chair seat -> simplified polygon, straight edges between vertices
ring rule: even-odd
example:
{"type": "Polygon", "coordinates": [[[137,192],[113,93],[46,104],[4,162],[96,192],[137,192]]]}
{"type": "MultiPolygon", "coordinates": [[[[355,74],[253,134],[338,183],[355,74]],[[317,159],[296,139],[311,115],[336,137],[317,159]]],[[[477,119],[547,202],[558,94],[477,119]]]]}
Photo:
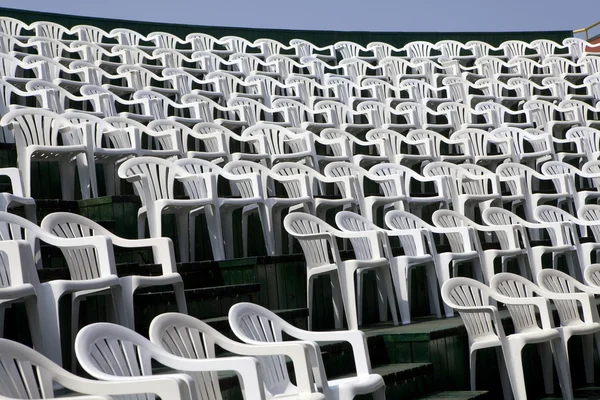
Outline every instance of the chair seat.
{"type": "Polygon", "coordinates": [[[352,377],[347,377],[328,381],[330,389],[335,392],[348,391],[353,393],[356,395],[373,393],[372,392],[385,385],[382,377],[377,374],[371,374],[366,376],[352,377]]]}

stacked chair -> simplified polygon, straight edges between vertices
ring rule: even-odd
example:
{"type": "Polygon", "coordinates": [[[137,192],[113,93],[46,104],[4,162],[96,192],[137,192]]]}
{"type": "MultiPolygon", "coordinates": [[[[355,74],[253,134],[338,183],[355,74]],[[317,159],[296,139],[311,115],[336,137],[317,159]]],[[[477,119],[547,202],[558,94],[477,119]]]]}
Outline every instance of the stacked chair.
{"type": "Polygon", "coordinates": [[[428,309],[437,318],[461,315],[469,336],[471,387],[475,390],[477,350],[496,348],[505,397],[526,398],[521,351],[526,344],[539,344],[547,393],[553,392],[553,364],[565,399],[573,399],[568,342],[573,335],[582,335],[587,382],[593,381],[593,340],[600,352],[600,321],[593,296],[600,293],[600,204],[600,126],[600,58],[589,43],[571,37],[562,42],[509,40],[496,47],[477,41],[411,42],[400,48],[379,42],[362,45],[345,41],[319,47],[298,38],[286,44],[273,40],[191,34],[183,39],[162,31],[145,35],[123,28],[107,32],[89,25],[70,28],[43,20],[30,25],[0,16],[0,141],[16,147],[18,167],[0,170],[10,180],[11,192],[0,195],[0,334],[7,305],[25,302],[34,350],[0,338],[1,395],[10,398],[54,398],[53,380],[86,398],[143,393],[166,397],[221,399],[217,371],[236,371],[246,398],[348,399],[370,393],[377,400],[386,398],[383,377],[372,373],[365,336],[361,331],[366,275],[374,272],[379,320],[411,324],[412,276],[418,268],[426,273],[428,309]],[[196,258],[197,217],[203,213],[213,261],[249,255],[248,235],[259,231],[264,241],[263,255],[275,256],[301,249],[306,259],[309,331],[299,330],[265,308],[243,302],[230,307],[229,322],[237,343],[187,313],[184,285],[175,263],[201,261],[196,258]],[[133,189],[142,202],[136,217],[138,240],[122,239],[96,222],[72,213],[51,213],[38,225],[33,194],[40,184],[32,162],[58,162],[61,194],[64,200],[89,199],[133,189]],[[149,340],[135,332],[134,292],[143,287],[172,286],[179,313],[158,315],[150,327],[149,340]],[[113,247],[151,247],[154,262],[163,268],[158,276],[118,276],[113,247]],[[349,341],[357,371],[352,377],[328,381],[318,342],[349,341]],[[314,282],[322,274],[330,277],[335,328],[349,331],[312,332],[314,282]],[[116,322],[90,325],[77,332],[80,300],[99,294],[110,294],[109,316],[116,322]],[[60,249],[69,268],[70,280],[39,281],[41,245],[60,249]],[[62,350],[58,300],[70,294],[72,346],[62,350]],[[84,380],[61,369],[62,355],[72,350],[86,373],[106,383],[84,380]],[[163,215],[176,216],[176,246],[163,232],[163,215]],[[514,333],[506,333],[501,322],[502,304],[513,322],[514,333]],[[153,361],[179,372],[153,375],[153,361]],[[231,228],[241,219],[241,241],[231,228]],[[291,378],[284,357],[291,359],[295,376],[291,378]],[[216,345],[231,354],[217,359],[216,345]],[[550,305],[554,304],[560,325],[555,326],[550,305]],[[23,206],[25,219],[9,212],[23,206]]]}

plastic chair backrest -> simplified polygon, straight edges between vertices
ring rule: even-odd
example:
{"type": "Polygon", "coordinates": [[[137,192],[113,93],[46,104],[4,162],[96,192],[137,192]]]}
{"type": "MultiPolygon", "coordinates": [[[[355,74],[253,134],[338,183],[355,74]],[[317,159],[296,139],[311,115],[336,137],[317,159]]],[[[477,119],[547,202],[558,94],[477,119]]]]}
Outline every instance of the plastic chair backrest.
{"type": "MultiPolygon", "coordinates": [[[[572,277],[560,271],[549,268],[540,271],[538,274],[538,283],[542,288],[554,293],[563,294],[575,293],[579,292],[576,285],[582,285],[572,277]]],[[[568,326],[570,323],[582,321],[579,310],[579,305],[577,300],[553,299],[555,305],[559,315],[561,326],[568,326]]]]}
{"type": "Polygon", "coordinates": [[[10,124],[18,123],[19,129],[15,129],[15,139],[18,146],[25,147],[32,145],[51,146],[57,146],[59,143],[58,139],[60,134],[65,145],[81,143],[74,135],[70,122],[61,116],[50,111],[36,108],[26,108],[12,111],[4,115],[0,121],[0,125],[5,126],[10,124]]]}
{"type": "Polygon", "coordinates": [[[186,173],[180,168],[175,166],[170,161],[155,157],[138,157],[128,160],[121,164],[118,171],[119,176],[123,179],[135,176],[139,176],[143,178],[132,183],[141,199],[143,205],[148,206],[150,202],[166,199],[174,199],[174,184],[176,176],[186,173]]]}
{"type": "Polygon", "coordinates": [[[337,244],[334,237],[330,233],[333,229],[330,225],[314,216],[299,212],[288,214],[284,220],[284,227],[289,234],[297,238],[302,248],[306,259],[307,267],[309,269],[334,263],[337,252],[337,244]],[[330,248],[334,256],[330,258],[330,248]],[[313,235],[317,236],[314,238],[310,237],[313,235]]]}
{"type": "MultiPolygon", "coordinates": [[[[539,289],[534,283],[520,276],[509,273],[500,273],[493,276],[490,284],[491,288],[496,291],[505,296],[515,298],[534,297],[539,289]]],[[[507,304],[507,308],[510,314],[515,328],[515,332],[520,333],[532,329],[539,328],[536,316],[536,310],[534,305],[528,304],[507,304]]]]}
{"type": "Polygon", "coordinates": [[[457,308],[468,334],[470,343],[472,343],[480,339],[484,340],[489,339],[497,339],[505,334],[502,330],[500,333],[497,329],[502,329],[502,325],[496,325],[488,311],[491,288],[480,282],[469,278],[457,277],[447,280],[443,285],[441,291],[442,298],[445,303],[454,308],[457,308]],[[468,310],[463,312],[460,308],[464,308],[468,310]],[[482,312],[476,312],[479,307],[482,312]]]}

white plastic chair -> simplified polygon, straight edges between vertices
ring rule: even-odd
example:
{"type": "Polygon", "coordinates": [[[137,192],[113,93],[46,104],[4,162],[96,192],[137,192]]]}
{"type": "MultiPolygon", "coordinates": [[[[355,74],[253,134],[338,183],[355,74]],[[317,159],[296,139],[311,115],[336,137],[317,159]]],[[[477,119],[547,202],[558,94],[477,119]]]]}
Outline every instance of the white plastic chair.
{"type": "Polygon", "coordinates": [[[443,178],[438,176],[428,177],[423,176],[409,168],[402,165],[391,163],[381,163],[370,168],[369,173],[373,175],[372,179],[383,187],[388,187],[385,192],[392,193],[396,193],[405,197],[402,203],[404,203],[403,209],[421,217],[423,208],[426,207],[439,204],[441,208],[449,208],[449,195],[443,178]],[[428,183],[433,184],[433,193],[425,193],[417,192],[417,194],[413,193],[412,187],[418,183],[421,187],[428,183]]]}
{"type": "Polygon", "coordinates": [[[365,218],[355,213],[343,211],[336,214],[336,224],[342,231],[353,232],[375,231],[380,233],[380,239],[383,244],[384,252],[390,264],[393,282],[402,323],[408,325],[411,321],[410,305],[411,283],[411,273],[413,269],[419,267],[426,268],[428,285],[428,292],[430,308],[437,317],[441,317],[434,259],[429,250],[428,235],[420,229],[408,229],[401,231],[384,230],[365,218]],[[398,238],[404,251],[403,255],[394,256],[388,236],[394,236],[398,238]]]}
{"type": "Polygon", "coordinates": [[[39,303],[36,288],[40,288],[37,274],[32,276],[31,272],[35,273],[33,266],[34,262],[29,244],[22,240],[11,240],[9,241],[0,241],[0,338],[4,333],[5,310],[15,303],[24,301],[33,347],[39,352],[45,355],[44,344],[40,315],[43,305],[39,303]]]}
{"type": "Polygon", "coordinates": [[[58,161],[60,168],[62,197],[66,200],[74,199],[74,188],[75,166],[71,165],[73,161],[76,161],[80,184],[82,199],[90,198],[90,180],[87,156],[87,148],[77,130],[73,130],[69,121],[59,115],[46,110],[34,108],[26,108],[12,111],[4,115],[0,121],[0,126],[12,126],[17,147],[18,166],[22,174],[24,193],[26,197],[31,197],[31,162],[36,161],[58,161]]]}
{"type": "Polygon", "coordinates": [[[126,397],[133,396],[141,400],[148,400],[155,399],[154,395],[175,400],[194,400],[198,398],[192,379],[184,374],[172,374],[153,377],[141,377],[133,378],[127,382],[123,381],[110,383],[82,378],[65,370],[41,354],[24,345],[5,339],[0,339],[0,353],[4,373],[0,381],[0,395],[5,399],[25,400],[30,399],[50,399],[62,396],[55,392],[59,389],[67,389],[73,392],[71,398],[77,400],[109,400],[121,396],[126,397]]]}
{"type": "Polygon", "coordinates": [[[359,166],[348,162],[331,162],[324,169],[324,175],[331,178],[336,178],[340,180],[338,187],[343,194],[348,188],[352,188],[353,192],[351,195],[356,198],[359,205],[360,213],[369,220],[375,222],[377,215],[377,211],[382,207],[384,214],[389,208],[400,209],[404,209],[404,201],[407,199],[402,186],[398,181],[398,176],[380,176],[373,174],[359,166]],[[366,192],[366,179],[376,182],[378,186],[378,193],[374,194],[370,194],[366,192]]]}
{"type": "MultiPolygon", "coordinates": [[[[364,140],[360,140],[354,135],[338,128],[325,128],[319,134],[322,139],[329,141],[327,143],[333,154],[333,157],[327,158],[329,162],[336,161],[348,161],[364,167],[381,162],[389,161],[383,139],[377,137],[371,136],[367,133],[364,140]]],[[[374,130],[368,131],[373,132],[374,130]]]]}
{"type": "Polygon", "coordinates": [[[5,241],[26,239],[30,246],[29,256],[24,249],[19,250],[22,259],[28,258],[30,262],[23,262],[22,267],[28,270],[29,282],[35,286],[38,297],[40,324],[43,329],[42,340],[45,354],[55,362],[61,364],[62,355],[61,344],[61,331],[59,315],[59,300],[70,293],[73,312],[71,316],[71,331],[73,338],[78,327],[79,310],[79,302],[89,295],[111,294],[116,318],[122,325],[128,325],[123,299],[120,281],[116,273],[112,245],[110,238],[103,236],[80,238],[60,238],[46,231],[29,221],[16,215],[0,212],[0,238],[5,241]],[[36,263],[39,241],[57,247],[62,251],[68,266],[71,280],[57,279],[39,284],[37,280],[37,272],[33,269],[36,263]]]}
{"type": "MultiPolygon", "coordinates": [[[[235,158],[233,150],[236,142],[241,145],[254,143],[260,139],[248,138],[244,138],[223,126],[214,123],[206,122],[195,125],[191,130],[182,128],[182,148],[184,156],[209,160],[213,162],[224,163],[230,162],[235,158]]],[[[148,126],[152,126],[159,123],[153,121],[148,126]]]]}
{"type": "Polygon", "coordinates": [[[152,363],[157,362],[172,370],[189,374],[184,374],[192,392],[192,399],[209,398],[213,395],[216,399],[220,395],[211,384],[212,378],[217,371],[233,371],[237,373],[242,387],[248,400],[264,400],[264,392],[257,360],[250,357],[233,357],[214,359],[192,359],[174,356],[134,331],[118,325],[106,323],[97,323],[88,326],[79,331],[75,343],[75,350],[79,363],[88,374],[102,381],[115,382],[128,382],[137,380],[142,376],[147,377],[153,375],[152,363]],[[212,390],[207,393],[209,386],[212,390]]]}
{"type": "Polygon", "coordinates": [[[487,101],[476,104],[475,111],[483,115],[489,126],[495,129],[503,127],[511,127],[524,129],[533,126],[528,122],[517,122],[519,117],[526,118],[526,113],[523,111],[514,111],[502,104],[491,101],[487,101]],[[513,120],[517,119],[517,121],[513,120]]]}
{"type": "Polygon", "coordinates": [[[465,164],[457,165],[447,162],[434,162],[426,165],[423,169],[423,175],[430,177],[438,176],[443,177],[446,183],[448,193],[454,210],[468,217],[473,220],[475,215],[474,210],[474,206],[478,206],[481,212],[500,201],[501,195],[499,181],[497,175],[483,167],[472,164],[465,164]]]}
{"type": "Polygon", "coordinates": [[[282,255],[283,244],[282,221],[283,213],[287,210],[291,212],[298,209],[310,213],[313,208],[313,200],[305,186],[307,184],[305,177],[300,175],[288,176],[283,176],[276,173],[272,173],[270,169],[260,164],[249,161],[241,160],[229,163],[224,167],[224,171],[231,175],[245,175],[252,174],[257,177],[250,181],[244,180],[234,181],[234,185],[242,197],[259,197],[253,204],[244,206],[242,213],[242,228],[244,255],[247,256],[248,218],[251,213],[258,212],[262,224],[267,254],[272,255],[282,255]],[[283,183],[287,196],[278,195],[275,190],[275,182],[283,183]]]}
{"type": "MultiPolygon", "coordinates": [[[[552,222],[530,222],[522,219],[510,211],[495,207],[491,207],[482,213],[482,219],[488,225],[497,227],[501,227],[506,230],[506,235],[515,235],[518,231],[519,239],[523,243],[528,252],[528,257],[532,280],[537,279],[537,274],[545,267],[542,258],[545,254],[551,253],[551,266],[556,269],[556,258],[565,253],[570,272],[574,277],[578,272],[575,261],[572,256],[578,247],[573,243],[569,231],[572,224],[569,222],[554,221],[552,222]],[[550,241],[531,241],[532,233],[536,230],[546,230],[550,237],[550,241]]],[[[548,221],[553,215],[557,220],[559,216],[554,210],[548,210],[547,216],[543,216],[541,210],[539,216],[544,218],[544,221],[548,221]]],[[[541,218],[536,218],[537,221],[541,221],[541,218]]]]}
{"type": "Polygon", "coordinates": [[[481,113],[464,104],[456,102],[444,102],[438,106],[437,111],[442,114],[445,115],[455,131],[469,128],[474,129],[493,129],[494,127],[491,123],[487,122],[480,123],[476,121],[477,116],[482,115],[481,113]]]}
{"type": "Polygon", "coordinates": [[[179,256],[182,262],[188,261],[190,254],[189,231],[194,228],[189,225],[189,212],[204,206],[209,230],[214,233],[211,237],[211,246],[215,260],[219,260],[224,258],[220,218],[216,202],[216,189],[210,186],[210,179],[204,179],[204,185],[205,191],[198,190],[197,181],[200,177],[190,174],[184,169],[174,164],[170,161],[155,157],[136,157],[126,161],[119,167],[118,174],[122,179],[126,179],[134,184],[134,188],[142,201],[142,205],[138,211],[138,238],[145,237],[145,223],[147,218],[151,238],[157,238],[162,237],[162,214],[176,214],[179,246],[179,256]],[[175,199],[174,186],[176,180],[183,184],[189,199],[175,199]]]}
{"type": "Polygon", "coordinates": [[[25,196],[24,193],[21,172],[16,168],[10,167],[8,168],[0,168],[0,175],[9,178],[12,192],[13,193],[7,192],[0,193],[0,211],[8,211],[16,207],[24,206],[25,217],[32,222],[37,222],[36,213],[36,204],[33,198],[25,196]]]}
{"type": "MultiPolygon", "coordinates": [[[[182,278],[177,272],[172,241],[168,238],[141,239],[133,240],[121,238],[92,220],[76,214],[63,212],[48,214],[41,223],[41,228],[59,237],[66,238],[83,238],[95,236],[104,236],[109,238],[113,246],[133,249],[147,247],[151,247],[153,254],[153,262],[162,266],[162,275],[153,276],[135,275],[130,275],[119,278],[122,290],[125,309],[130,328],[135,328],[134,301],[134,294],[138,289],[155,286],[169,285],[173,287],[178,311],[182,313],[187,313],[187,309],[182,278]]],[[[111,263],[116,264],[113,258],[111,263]]]]}
{"type": "MultiPolygon", "coordinates": [[[[309,330],[312,325],[311,317],[314,306],[313,301],[313,280],[318,275],[326,274],[331,276],[332,294],[336,328],[341,328],[343,319],[342,314],[343,308],[349,329],[357,329],[362,322],[358,320],[358,315],[357,307],[363,307],[356,302],[362,298],[357,293],[355,273],[359,274],[366,270],[375,270],[378,280],[378,293],[380,304],[380,318],[383,322],[387,317],[387,307],[389,306],[394,324],[398,324],[397,314],[389,272],[389,263],[382,250],[378,234],[374,232],[361,232],[355,233],[339,231],[317,217],[304,213],[290,213],[284,220],[284,227],[288,233],[298,239],[306,259],[307,269],[307,307],[309,311],[309,330]],[[337,238],[349,239],[355,251],[355,258],[350,260],[342,261],[337,244],[337,238]]],[[[359,294],[362,288],[358,288],[359,294]]]]}
{"type": "Polygon", "coordinates": [[[573,399],[569,376],[568,360],[560,343],[560,334],[553,326],[550,310],[546,299],[539,297],[512,297],[506,296],[475,280],[461,277],[448,280],[441,289],[444,302],[459,312],[467,330],[469,341],[471,390],[476,388],[476,351],[488,348],[497,348],[497,354],[500,366],[500,375],[505,399],[510,398],[509,393],[510,389],[515,399],[527,399],[521,351],[526,344],[540,344],[544,346],[541,356],[544,380],[546,385],[546,392],[552,392],[552,374],[550,350],[552,349],[560,379],[564,398],[573,399]],[[515,334],[505,335],[501,318],[496,306],[490,304],[491,300],[507,304],[515,329],[515,334]],[[537,323],[536,308],[539,312],[541,326],[537,323]]]}
{"type": "Polygon", "coordinates": [[[161,131],[162,126],[152,125],[153,129],[149,129],[150,123],[147,126],[139,122],[129,118],[120,116],[113,116],[111,117],[105,117],[104,121],[108,123],[115,129],[117,134],[115,147],[130,148],[134,147],[137,156],[147,156],[164,158],[169,159],[181,157],[182,149],[180,136],[176,130],[166,128],[161,131]]]}
{"type": "Polygon", "coordinates": [[[552,134],[546,133],[537,135],[515,127],[499,127],[488,134],[497,141],[496,145],[501,152],[509,156],[513,163],[526,165],[538,171],[539,165],[546,161],[555,159],[555,154],[553,145],[552,134]]]}
{"type": "Polygon", "coordinates": [[[525,110],[527,114],[527,121],[532,124],[536,128],[559,137],[560,132],[555,132],[555,130],[563,131],[580,124],[581,121],[578,120],[579,116],[576,109],[572,108],[563,108],[547,101],[539,100],[528,100],[523,106],[523,110],[525,110]],[[557,120],[553,114],[561,114],[561,119],[557,120]]]}
{"type": "Polygon", "coordinates": [[[492,226],[486,226],[478,224],[461,214],[455,211],[449,210],[438,210],[432,214],[432,220],[435,226],[442,228],[468,227],[472,246],[479,253],[479,259],[474,258],[475,275],[478,279],[488,285],[495,273],[495,262],[496,258],[500,257],[502,273],[506,271],[506,264],[509,259],[517,259],[521,273],[528,273],[527,268],[526,259],[528,254],[526,249],[522,248],[516,240],[514,235],[507,235],[505,230],[496,228],[492,226]],[[497,245],[491,242],[481,240],[480,236],[480,232],[487,237],[494,234],[498,241],[497,245]]]}
{"type": "Polygon", "coordinates": [[[568,130],[565,135],[565,138],[570,139],[575,139],[579,141],[579,147],[576,152],[584,154],[587,161],[594,161],[600,159],[600,131],[590,127],[578,126],[580,127],[574,127],[568,130]]]}
{"type": "Polygon", "coordinates": [[[600,246],[600,206],[595,204],[586,204],[577,210],[577,218],[573,216],[572,221],[577,224],[580,228],[579,248],[577,254],[579,258],[579,262],[584,278],[588,268],[592,263],[593,258],[592,254],[596,255],[596,262],[600,261],[597,257],[600,246]],[[588,229],[588,227],[592,237],[585,237],[588,229]]]}
{"type": "Polygon", "coordinates": [[[595,303],[594,295],[597,291],[561,271],[550,269],[544,269],[538,273],[538,280],[540,287],[555,294],[550,297],[555,305],[560,319],[560,327],[557,328],[561,334],[565,351],[568,355],[568,340],[575,335],[582,335],[583,355],[585,370],[586,384],[594,381],[594,366],[593,362],[594,354],[593,345],[594,339],[598,350],[600,353],[600,318],[595,303]]]}
{"type": "Polygon", "coordinates": [[[262,138],[255,142],[255,154],[243,153],[235,153],[234,159],[265,160],[269,167],[281,161],[289,161],[304,162],[314,167],[317,167],[316,154],[307,135],[295,133],[285,128],[276,125],[260,123],[249,127],[242,132],[242,138],[262,138]]]}
{"type": "MultiPolygon", "coordinates": [[[[555,202],[559,205],[570,200],[570,195],[565,177],[561,175],[552,176],[544,175],[525,165],[514,163],[505,163],[498,166],[496,171],[501,183],[505,184],[508,189],[509,193],[501,198],[504,203],[511,202],[511,209],[514,213],[518,205],[522,205],[524,210],[525,218],[530,221],[534,221],[533,212],[539,205],[551,202],[555,202]],[[545,181],[551,183],[551,191],[547,190],[540,190],[540,186],[545,181]]],[[[537,239],[537,233],[532,238],[537,239]]]]}
{"type": "MultiPolygon", "coordinates": [[[[429,148],[429,142],[425,139],[412,141],[402,134],[388,129],[377,128],[371,130],[366,133],[365,138],[370,141],[380,140],[384,143],[380,146],[382,150],[380,162],[391,162],[408,166],[419,165],[433,160],[433,155],[428,154],[429,148]]],[[[409,134],[416,131],[412,130],[409,134]]]]}
{"type": "Polygon", "coordinates": [[[428,161],[443,161],[457,163],[461,163],[471,161],[471,156],[469,153],[469,145],[465,140],[459,139],[453,140],[439,133],[432,130],[422,129],[416,129],[409,132],[406,137],[409,141],[414,142],[418,152],[421,157],[427,157],[428,161]]]}
{"type": "MultiPolygon", "coordinates": [[[[271,169],[271,173],[279,175],[282,177],[290,177],[299,176],[299,179],[282,180],[281,182],[290,198],[297,197],[308,197],[312,200],[306,203],[311,214],[315,215],[324,221],[328,211],[335,208],[356,208],[358,204],[355,198],[351,195],[352,191],[348,184],[348,180],[326,177],[308,166],[301,164],[289,162],[283,162],[277,164],[271,169]],[[327,185],[345,186],[347,190],[341,191],[340,197],[324,196],[320,189],[327,185]]],[[[304,207],[302,204],[296,208],[304,207]]]]}
{"type": "MultiPolygon", "coordinates": [[[[207,324],[193,317],[176,313],[165,313],[153,319],[149,329],[149,337],[151,341],[175,356],[190,359],[214,359],[216,346],[236,355],[254,356],[258,359],[263,377],[262,381],[267,397],[276,399],[280,397],[291,398],[295,396],[313,400],[324,399],[323,395],[316,391],[310,360],[312,347],[302,343],[282,343],[246,344],[231,340],[207,324]],[[291,360],[294,368],[296,386],[291,384],[285,362],[287,356],[291,360]]],[[[214,388],[215,394],[219,394],[219,381],[215,374],[195,374],[196,382],[208,391],[214,388]]]]}
{"type": "MultiPolygon", "coordinates": [[[[457,275],[457,268],[459,263],[475,260],[480,256],[472,246],[469,229],[466,227],[442,228],[431,225],[410,213],[403,211],[394,210],[385,215],[385,224],[391,232],[391,235],[401,234],[409,230],[420,230],[422,234],[426,236],[430,253],[434,259],[434,263],[439,287],[450,278],[457,275]],[[438,252],[433,235],[433,234],[444,235],[448,240],[450,247],[449,251],[438,252]]],[[[446,317],[452,317],[454,313],[450,306],[444,305],[446,317]]]]}
{"type": "Polygon", "coordinates": [[[497,165],[509,159],[507,155],[501,152],[498,152],[498,144],[493,136],[492,138],[487,131],[475,128],[466,128],[455,131],[450,137],[450,140],[463,140],[467,145],[467,153],[470,157],[473,163],[481,165],[488,166],[490,170],[495,170],[497,165]]]}
{"type": "MultiPolygon", "coordinates": [[[[270,311],[257,305],[248,303],[238,303],[230,308],[228,319],[233,332],[243,342],[254,345],[262,345],[266,342],[271,343],[286,343],[283,339],[283,332],[296,340],[289,342],[306,344],[310,349],[310,356],[316,387],[327,399],[338,400],[349,400],[360,394],[372,394],[375,400],[385,400],[385,385],[381,376],[372,373],[365,334],[357,330],[337,332],[312,332],[299,329],[291,325],[270,311]],[[356,370],[355,376],[332,380],[327,379],[318,342],[329,342],[331,341],[340,341],[349,342],[352,348],[356,370]]],[[[278,361],[282,368],[286,368],[278,361]]],[[[282,380],[282,387],[286,382],[282,380]]]]}
{"type": "Polygon", "coordinates": [[[543,164],[541,170],[545,175],[552,176],[563,175],[567,189],[572,199],[572,203],[568,203],[568,209],[574,215],[582,206],[591,201],[597,203],[600,198],[600,193],[595,185],[596,181],[600,178],[600,174],[585,172],[570,164],[559,161],[550,161],[543,164]]]}

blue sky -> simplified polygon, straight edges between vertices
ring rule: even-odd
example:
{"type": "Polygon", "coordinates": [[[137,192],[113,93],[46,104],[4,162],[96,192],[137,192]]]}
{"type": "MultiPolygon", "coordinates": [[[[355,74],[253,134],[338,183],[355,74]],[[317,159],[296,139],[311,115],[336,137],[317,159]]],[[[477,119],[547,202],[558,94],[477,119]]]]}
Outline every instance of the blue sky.
{"type": "Polygon", "coordinates": [[[0,6],[7,7],[68,14],[147,21],[204,25],[291,29],[395,31],[519,31],[552,30],[572,30],[590,25],[600,20],[600,2],[596,0],[578,0],[568,1],[544,0],[325,0],[172,0],[1,0],[0,6]]]}

